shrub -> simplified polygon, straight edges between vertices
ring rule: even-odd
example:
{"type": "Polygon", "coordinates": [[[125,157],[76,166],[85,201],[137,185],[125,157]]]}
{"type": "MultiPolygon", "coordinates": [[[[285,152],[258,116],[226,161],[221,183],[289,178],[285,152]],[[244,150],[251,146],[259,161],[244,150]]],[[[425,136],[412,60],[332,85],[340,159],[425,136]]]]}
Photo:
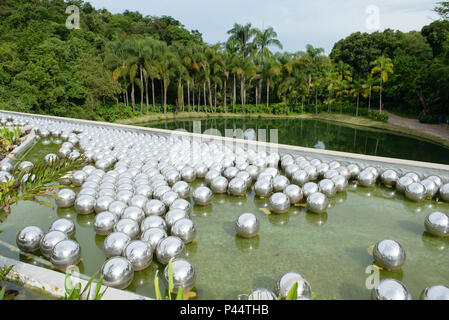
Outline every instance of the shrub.
{"type": "Polygon", "coordinates": [[[419,122],[424,123],[432,124],[436,124],[439,123],[440,116],[436,115],[425,115],[423,111],[419,114],[418,118],[419,122]]]}
{"type": "Polygon", "coordinates": [[[371,118],[377,121],[380,121],[387,122],[389,118],[388,114],[382,113],[377,112],[379,111],[370,111],[368,115],[371,118]]]}

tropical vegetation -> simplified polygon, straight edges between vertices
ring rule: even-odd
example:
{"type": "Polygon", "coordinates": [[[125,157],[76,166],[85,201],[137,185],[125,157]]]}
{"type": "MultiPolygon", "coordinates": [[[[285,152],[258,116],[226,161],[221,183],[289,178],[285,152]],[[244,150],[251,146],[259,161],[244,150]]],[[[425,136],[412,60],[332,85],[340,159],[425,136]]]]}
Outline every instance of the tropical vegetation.
{"type": "Polygon", "coordinates": [[[276,32],[272,27],[257,29],[249,23],[230,26],[226,41],[214,44],[205,44],[199,31],[186,29],[181,22],[169,16],[156,17],[128,11],[121,14],[113,14],[105,9],[94,9],[90,3],[79,0],[3,0],[0,8],[0,109],[111,121],[148,113],[204,112],[208,113],[258,113],[281,114],[309,112],[315,113],[326,112],[348,113],[357,116],[370,114],[375,119],[386,110],[411,114],[417,117],[434,120],[449,113],[449,35],[448,2],[439,2],[434,9],[442,17],[419,30],[405,33],[388,29],[382,32],[364,33],[356,32],[337,42],[328,57],[323,49],[307,45],[303,51],[285,52],[276,32]],[[70,3],[80,8],[80,28],[69,30],[65,25],[68,15],[64,12],[70,3]]]}

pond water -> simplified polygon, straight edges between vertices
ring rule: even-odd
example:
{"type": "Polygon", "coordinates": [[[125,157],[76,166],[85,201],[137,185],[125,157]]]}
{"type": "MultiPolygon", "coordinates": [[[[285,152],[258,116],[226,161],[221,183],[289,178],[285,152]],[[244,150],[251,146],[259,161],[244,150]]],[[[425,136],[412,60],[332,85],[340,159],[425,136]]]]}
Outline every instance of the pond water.
{"type": "Polygon", "coordinates": [[[225,137],[225,129],[234,129],[239,128],[243,130],[253,128],[257,133],[259,129],[266,129],[266,141],[298,146],[331,150],[387,157],[445,164],[449,164],[449,149],[427,141],[383,131],[351,126],[320,120],[294,119],[288,118],[283,119],[257,118],[210,118],[212,119],[184,120],[167,120],[145,123],[138,123],[134,125],[172,130],[180,128],[189,132],[194,132],[194,127],[201,128],[201,133],[208,129],[216,129],[225,137]],[[278,141],[270,140],[270,129],[278,129],[278,141]],[[198,122],[194,126],[194,120],[198,122]]]}
{"type": "MultiPolygon", "coordinates": [[[[267,214],[259,209],[268,207],[268,199],[255,198],[254,191],[249,189],[245,197],[235,197],[224,195],[214,195],[212,204],[206,207],[195,206],[191,218],[197,226],[197,237],[195,242],[187,245],[187,258],[195,267],[197,274],[196,288],[199,299],[237,299],[240,294],[248,294],[251,289],[262,288],[273,290],[278,277],[285,272],[294,271],[301,273],[310,282],[313,292],[321,299],[370,299],[370,291],[364,287],[368,276],[364,270],[374,262],[366,249],[380,240],[390,238],[401,243],[408,257],[401,271],[392,272],[380,271],[381,278],[393,278],[403,281],[416,300],[426,286],[438,284],[448,285],[449,263],[449,239],[436,238],[424,232],[424,218],[433,211],[449,212],[449,204],[428,200],[421,203],[410,202],[393,190],[380,186],[365,188],[352,184],[345,193],[341,193],[330,199],[331,207],[325,215],[319,215],[307,212],[304,206],[294,206],[285,214],[267,214]],[[256,238],[244,239],[236,236],[233,225],[236,218],[243,212],[252,212],[260,218],[260,232],[256,238]]],[[[93,228],[94,215],[77,215],[74,208],[62,209],[51,209],[25,200],[14,206],[12,213],[0,226],[0,239],[15,246],[15,239],[19,230],[26,226],[35,225],[46,231],[54,220],[65,217],[74,220],[77,229],[76,238],[82,249],[82,261],[78,266],[83,274],[92,275],[98,270],[106,259],[103,250],[104,237],[96,235],[93,228]]],[[[153,282],[156,270],[162,272],[164,267],[154,260],[147,269],[135,273],[133,283],[126,289],[150,297],[155,298],[153,282]]],[[[44,157],[47,153],[58,151],[59,145],[54,144],[44,145],[40,142],[25,155],[24,159],[33,161],[44,157]]],[[[0,246],[0,254],[29,262],[28,257],[0,246]]],[[[193,189],[205,183],[198,179],[191,185],[193,189]]]]}

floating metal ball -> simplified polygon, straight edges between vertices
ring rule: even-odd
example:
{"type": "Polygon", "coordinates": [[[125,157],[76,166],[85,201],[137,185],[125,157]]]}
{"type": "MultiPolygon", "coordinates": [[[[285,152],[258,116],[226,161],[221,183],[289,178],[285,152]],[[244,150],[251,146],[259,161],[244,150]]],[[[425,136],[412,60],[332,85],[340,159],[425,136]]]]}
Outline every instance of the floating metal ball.
{"type": "Polygon", "coordinates": [[[168,229],[172,229],[171,228],[174,224],[177,221],[184,218],[188,218],[189,216],[187,212],[181,209],[170,209],[167,213],[165,217],[165,219],[168,229]]]}
{"type": "Polygon", "coordinates": [[[111,203],[112,203],[115,201],[113,197],[109,196],[101,196],[96,199],[95,207],[94,205],[94,210],[96,213],[100,213],[106,211],[107,211],[111,203]]]}
{"type": "Polygon", "coordinates": [[[329,165],[326,163],[321,163],[316,166],[318,176],[321,177],[323,177],[325,173],[329,170],[329,165]]]}
{"type": "Polygon", "coordinates": [[[44,161],[49,165],[53,164],[57,159],[58,158],[56,154],[50,154],[52,153],[48,154],[44,157],[44,161]]]}
{"type": "Polygon", "coordinates": [[[420,177],[418,173],[414,172],[409,172],[407,173],[403,176],[407,176],[412,178],[414,182],[418,182],[420,181],[420,177]]]}
{"type": "Polygon", "coordinates": [[[145,232],[147,230],[151,228],[159,228],[165,230],[167,230],[167,224],[165,220],[160,216],[154,215],[150,215],[143,220],[141,224],[141,232],[145,232]]]}
{"type": "Polygon", "coordinates": [[[420,183],[419,182],[415,182],[410,184],[406,187],[405,194],[406,198],[413,201],[418,202],[423,201],[426,195],[426,190],[424,186],[420,183]]]}
{"type": "Polygon", "coordinates": [[[130,218],[123,218],[118,221],[114,227],[114,232],[122,232],[128,235],[132,240],[136,239],[140,232],[140,228],[138,223],[137,221],[130,218]]]}
{"type": "Polygon", "coordinates": [[[448,237],[449,235],[449,217],[447,214],[440,212],[434,212],[427,215],[424,224],[426,231],[435,236],[440,237],[448,237]]]}
{"type": "Polygon", "coordinates": [[[376,184],[377,178],[377,177],[373,172],[372,170],[366,169],[362,171],[361,171],[357,178],[358,182],[359,185],[365,187],[372,187],[376,184]]]}
{"type": "Polygon", "coordinates": [[[341,175],[339,175],[332,177],[332,181],[335,185],[337,193],[338,192],[344,192],[347,190],[348,184],[348,179],[341,175]]]}
{"type": "Polygon", "coordinates": [[[281,175],[277,175],[279,176],[274,177],[272,181],[273,187],[274,192],[282,192],[290,183],[287,177],[281,175]]]}
{"type": "Polygon", "coordinates": [[[140,240],[134,240],[129,243],[124,250],[124,255],[132,265],[135,271],[139,271],[144,269],[148,267],[151,263],[153,254],[153,250],[149,244],[150,243],[140,240]]]}
{"type": "Polygon", "coordinates": [[[28,161],[23,161],[19,164],[18,169],[20,171],[27,171],[27,172],[31,170],[34,166],[34,164],[32,162],[28,161]]]}
{"type": "Polygon", "coordinates": [[[141,195],[135,195],[131,198],[130,202],[130,206],[134,206],[143,209],[145,205],[148,200],[149,199],[145,196],[141,195]]]}
{"type": "Polygon", "coordinates": [[[160,200],[163,202],[166,207],[170,207],[173,202],[177,199],[179,198],[179,196],[176,192],[172,191],[167,191],[169,192],[164,193],[160,200]]]}
{"type": "Polygon", "coordinates": [[[166,212],[166,208],[165,204],[161,201],[157,199],[152,199],[147,202],[144,208],[144,212],[146,216],[156,215],[157,216],[163,216],[166,212]]]}
{"type": "Polygon", "coordinates": [[[165,185],[154,188],[153,197],[155,199],[157,199],[162,200],[162,196],[167,192],[172,191],[170,187],[165,185]]]}
{"type": "Polygon", "coordinates": [[[307,183],[303,185],[302,190],[305,198],[309,197],[312,194],[318,192],[319,192],[319,187],[316,183],[312,182],[307,182],[307,183]]]}
{"type": "Polygon", "coordinates": [[[297,297],[304,297],[311,298],[312,292],[311,286],[305,278],[301,274],[294,272],[288,272],[280,276],[275,286],[276,295],[280,295],[282,299],[285,299],[293,286],[296,282],[298,284],[297,291],[297,297]]]}
{"type": "Polygon", "coordinates": [[[399,178],[399,176],[397,172],[393,170],[389,169],[388,169],[381,174],[381,181],[384,185],[393,187],[395,186],[397,181],[399,178]]]}
{"type": "Polygon", "coordinates": [[[384,279],[379,282],[378,286],[372,289],[372,294],[371,296],[372,300],[412,300],[411,295],[405,285],[401,282],[397,280],[393,279],[384,279]]]}
{"type": "Polygon", "coordinates": [[[33,252],[39,249],[40,245],[40,242],[44,235],[42,229],[36,226],[29,226],[22,229],[17,235],[16,239],[16,243],[19,249],[25,252],[33,252]]]}
{"type": "Polygon", "coordinates": [[[187,200],[183,199],[176,199],[170,206],[170,210],[175,209],[180,209],[185,211],[189,214],[191,213],[192,209],[192,205],[187,200]]]}
{"type": "Polygon", "coordinates": [[[229,167],[224,170],[223,175],[226,179],[231,180],[236,177],[236,176],[239,171],[236,167],[229,167]]]}
{"type": "MultiPolygon", "coordinates": [[[[178,289],[181,288],[183,292],[187,292],[191,290],[195,285],[196,278],[196,274],[195,270],[193,266],[190,262],[185,259],[181,258],[175,258],[172,263],[173,288],[173,292],[177,293],[178,289]]],[[[168,286],[169,276],[169,265],[164,270],[164,280],[166,285],[168,286]]]]}
{"type": "Polygon", "coordinates": [[[184,244],[182,240],[178,237],[173,236],[169,236],[160,241],[160,242],[156,248],[156,252],[157,260],[162,264],[168,264],[171,258],[176,257],[174,258],[181,257],[185,254],[186,249],[184,244]]]}
{"type": "Polygon", "coordinates": [[[260,171],[258,167],[253,165],[250,165],[244,170],[248,172],[253,180],[257,179],[258,175],[259,175],[260,171]]]}
{"type": "Polygon", "coordinates": [[[55,230],[52,230],[43,236],[40,242],[40,250],[43,255],[47,258],[49,259],[51,256],[54,246],[61,241],[66,240],[68,240],[68,236],[63,232],[55,230]]]}
{"type": "Polygon", "coordinates": [[[74,206],[75,206],[75,210],[78,214],[85,215],[92,213],[94,211],[94,207],[96,202],[96,200],[93,196],[85,194],[81,195],[79,195],[75,201],[74,206]]]}
{"type": "Polygon", "coordinates": [[[66,208],[71,207],[75,204],[76,194],[73,190],[69,189],[61,189],[57,194],[58,199],[57,197],[55,200],[57,206],[61,208],[66,208]]]}
{"type": "Polygon", "coordinates": [[[242,213],[235,222],[235,230],[237,234],[241,237],[246,238],[251,238],[255,237],[258,233],[260,228],[260,223],[258,217],[251,213],[242,213]]]}
{"type": "Polygon", "coordinates": [[[78,198],[83,195],[87,195],[96,198],[97,194],[97,190],[92,188],[87,188],[87,187],[85,188],[81,188],[78,194],[78,198]]]}
{"type": "Polygon", "coordinates": [[[325,195],[329,198],[334,196],[335,195],[337,191],[335,185],[332,180],[328,179],[323,179],[318,183],[319,191],[325,195]]]}
{"type": "Polygon", "coordinates": [[[133,206],[131,206],[125,209],[121,218],[124,219],[131,219],[135,221],[139,224],[142,222],[145,217],[145,213],[144,212],[141,208],[133,206]]]}
{"type": "Polygon", "coordinates": [[[88,177],[86,172],[79,170],[74,172],[73,173],[71,179],[72,183],[76,186],[80,186],[86,181],[87,177],[88,177]]]}
{"type": "Polygon", "coordinates": [[[294,184],[290,184],[285,188],[283,192],[287,195],[290,200],[290,203],[294,205],[295,204],[299,203],[303,198],[303,193],[300,187],[294,184]]]}
{"type": "Polygon", "coordinates": [[[123,252],[128,243],[131,242],[131,238],[126,234],[122,232],[112,232],[105,238],[103,248],[104,246],[104,250],[106,257],[111,257],[118,256],[122,255],[123,252]]]}
{"type": "Polygon", "coordinates": [[[351,175],[351,178],[349,179],[356,179],[361,171],[360,168],[357,164],[349,164],[347,167],[351,175]]]}
{"type": "Polygon", "coordinates": [[[134,269],[131,263],[128,259],[124,257],[116,256],[106,261],[103,265],[101,269],[101,273],[103,276],[103,285],[111,287],[118,289],[124,289],[128,287],[131,283],[133,279],[134,275],[134,269]]]}
{"type": "Polygon", "coordinates": [[[448,183],[441,186],[439,192],[441,199],[446,202],[449,202],[449,183],[448,183]]]}
{"type": "Polygon", "coordinates": [[[236,178],[240,178],[240,179],[244,180],[247,187],[247,188],[251,187],[252,181],[252,179],[249,173],[245,171],[240,171],[236,176],[236,178]]]}
{"type": "Polygon", "coordinates": [[[212,200],[212,196],[213,194],[211,190],[207,187],[202,186],[195,189],[195,190],[192,197],[193,197],[194,202],[196,205],[205,206],[210,204],[212,200]]]}
{"type": "Polygon", "coordinates": [[[80,245],[76,242],[72,240],[62,240],[55,245],[52,251],[50,259],[51,263],[58,269],[65,269],[70,266],[76,265],[80,262],[81,258],[81,249],[80,245]]]}
{"type": "Polygon", "coordinates": [[[239,178],[234,178],[229,182],[228,187],[228,189],[231,195],[236,196],[242,196],[246,194],[247,186],[246,182],[243,179],[239,178]]]}
{"type": "Polygon", "coordinates": [[[73,221],[65,218],[62,218],[57,220],[52,223],[49,229],[49,231],[59,231],[63,232],[70,238],[71,238],[75,235],[76,231],[76,227],[73,221]]]}
{"type": "Polygon", "coordinates": [[[5,162],[0,163],[0,171],[2,171],[12,173],[13,169],[14,169],[14,167],[12,163],[7,161],[3,161],[5,162]]]}
{"type": "Polygon", "coordinates": [[[195,239],[196,235],[196,229],[195,225],[192,220],[185,218],[181,218],[173,223],[171,229],[171,235],[179,237],[185,244],[187,244],[191,242],[195,239]]]}
{"type": "Polygon", "coordinates": [[[426,180],[422,180],[421,183],[424,187],[426,191],[425,192],[425,197],[429,198],[433,198],[437,193],[438,192],[438,188],[437,184],[433,181],[429,179],[424,179],[426,180]]]}
{"type": "Polygon", "coordinates": [[[326,212],[329,206],[329,201],[327,197],[323,193],[319,192],[314,192],[316,193],[313,193],[307,197],[307,209],[312,212],[314,213],[321,214],[326,212]]]}
{"type": "Polygon", "coordinates": [[[150,186],[146,184],[142,184],[144,185],[138,185],[135,189],[135,195],[140,195],[146,197],[146,199],[150,199],[153,193],[153,188],[150,186]]]}
{"type": "Polygon", "coordinates": [[[411,177],[407,176],[403,176],[397,180],[396,186],[396,190],[401,193],[405,193],[407,186],[413,183],[414,183],[414,181],[411,177]]]}
{"type": "Polygon", "coordinates": [[[118,201],[116,201],[112,202],[109,206],[107,211],[108,211],[114,214],[117,218],[121,218],[121,215],[122,217],[124,211],[128,206],[125,202],[116,200],[118,201]]]}
{"type": "Polygon", "coordinates": [[[219,176],[221,176],[221,173],[219,171],[215,170],[209,170],[207,174],[205,176],[205,178],[204,178],[207,185],[211,185],[209,184],[213,181],[212,180],[219,176]]]}
{"type": "Polygon", "coordinates": [[[194,170],[195,168],[196,177],[201,179],[204,178],[208,171],[208,167],[205,164],[201,163],[196,165],[195,164],[194,170]]]}
{"type": "Polygon", "coordinates": [[[94,229],[97,235],[107,235],[113,232],[115,224],[118,222],[118,216],[108,211],[103,211],[96,216],[94,222],[94,229]]]}
{"type": "Polygon", "coordinates": [[[449,300],[449,287],[441,285],[434,285],[428,287],[424,289],[420,296],[421,301],[422,300],[449,300]]]}
{"type": "Polygon", "coordinates": [[[262,197],[267,197],[271,195],[273,191],[273,189],[272,182],[267,180],[257,180],[254,186],[254,189],[257,196],[262,197]]]}
{"type": "Polygon", "coordinates": [[[167,237],[167,232],[163,229],[159,228],[155,227],[157,228],[150,228],[144,231],[142,234],[140,239],[144,241],[148,242],[153,250],[153,252],[161,240],[167,237]]]}
{"type": "Polygon", "coordinates": [[[427,177],[427,179],[433,181],[437,186],[439,188],[442,186],[443,182],[441,178],[437,176],[431,176],[427,177]]]}
{"type": "Polygon", "coordinates": [[[405,261],[406,257],[405,251],[401,245],[397,241],[387,239],[379,241],[374,247],[373,252],[373,256],[376,263],[383,268],[387,270],[396,270],[401,269],[405,261]]]}
{"type": "Polygon", "coordinates": [[[270,210],[275,213],[279,214],[288,212],[288,211],[290,207],[290,200],[286,194],[279,192],[275,193],[270,197],[269,202],[270,210]]]}
{"type": "Polygon", "coordinates": [[[248,300],[277,300],[277,299],[276,295],[272,292],[268,290],[263,288],[258,288],[260,289],[253,290],[248,296],[248,300]]]}
{"type": "Polygon", "coordinates": [[[172,186],[172,191],[177,192],[180,198],[185,198],[189,197],[190,193],[190,186],[187,182],[183,181],[179,181],[172,186]]]}
{"type": "Polygon", "coordinates": [[[115,199],[119,201],[121,201],[129,205],[131,200],[133,196],[133,191],[127,190],[121,190],[117,192],[116,195],[115,199]]]}

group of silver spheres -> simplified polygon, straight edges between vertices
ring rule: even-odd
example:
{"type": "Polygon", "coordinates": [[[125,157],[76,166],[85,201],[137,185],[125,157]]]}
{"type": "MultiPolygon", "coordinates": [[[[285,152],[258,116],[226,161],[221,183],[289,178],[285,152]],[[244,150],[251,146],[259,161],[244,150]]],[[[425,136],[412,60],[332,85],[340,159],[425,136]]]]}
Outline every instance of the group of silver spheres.
{"type": "MultiPolygon", "coordinates": [[[[58,157],[76,159],[82,155],[89,162],[80,170],[67,174],[62,182],[68,185],[72,184],[81,188],[77,194],[70,188],[59,190],[57,203],[59,207],[74,207],[79,215],[95,214],[94,228],[96,233],[105,237],[103,250],[108,258],[102,268],[105,284],[118,288],[126,288],[132,281],[134,271],[145,269],[152,262],[153,254],[162,265],[173,259],[175,285],[189,291],[194,285],[196,275],[193,267],[186,259],[186,245],[195,239],[196,229],[190,215],[193,205],[206,206],[211,203],[213,194],[226,194],[237,197],[245,195],[253,187],[256,196],[269,199],[269,210],[275,214],[284,214],[291,206],[304,202],[311,213],[323,214],[329,209],[329,200],[339,192],[345,192],[351,182],[363,187],[372,187],[379,182],[404,194],[411,201],[422,201],[427,198],[435,198],[449,202],[449,185],[437,176],[422,177],[419,173],[409,172],[402,174],[394,170],[337,161],[326,162],[316,158],[273,152],[257,151],[236,146],[228,146],[213,141],[203,142],[180,136],[163,136],[129,130],[50,120],[43,118],[30,118],[29,123],[42,139],[53,137],[65,141],[57,154],[48,154],[45,159],[49,163],[58,157]],[[204,179],[204,184],[192,191],[189,185],[196,179],[204,179]],[[191,195],[193,203],[188,202],[191,195]]],[[[243,213],[235,221],[236,234],[245,238],[255,237],[260,229],[259,219],[253,213],[243,213]]],[[[447,236],[449,231],[449,221],[445,213],[432,213],[426,218],[425,227],[428,232],[440,236],[447,236]]],[[[297,297],[308,297],[303,293],[297,297]]]]}

